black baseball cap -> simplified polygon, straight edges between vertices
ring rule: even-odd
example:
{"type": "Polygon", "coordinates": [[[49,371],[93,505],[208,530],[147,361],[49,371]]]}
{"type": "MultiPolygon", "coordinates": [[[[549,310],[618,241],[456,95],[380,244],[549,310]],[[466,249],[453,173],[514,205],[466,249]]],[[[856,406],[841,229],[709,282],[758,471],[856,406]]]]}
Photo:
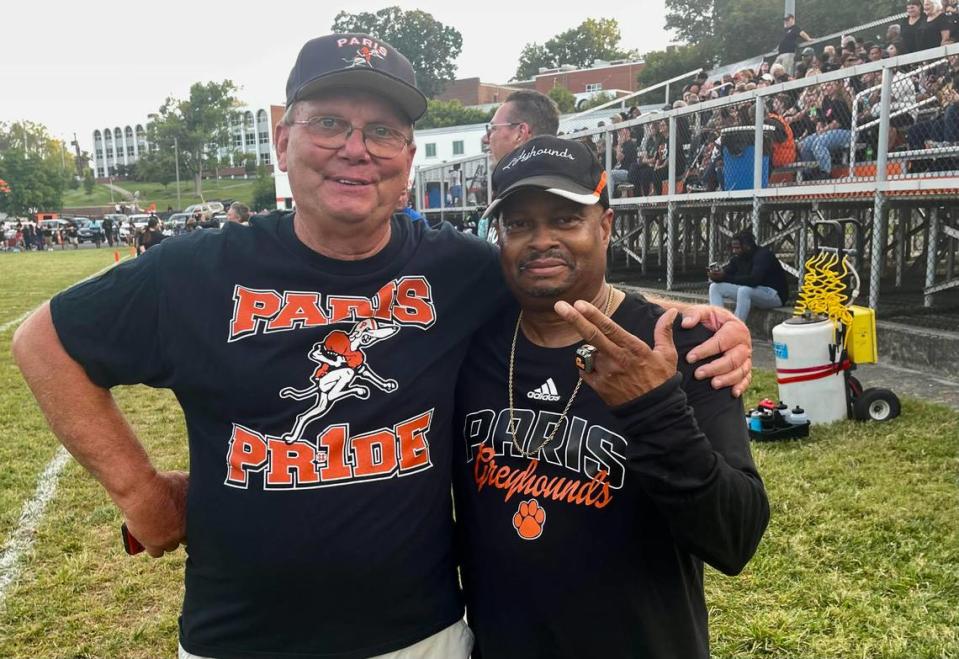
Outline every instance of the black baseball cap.
{"type": "Polygon", "coordinates": [[[414,122],[426,112],[427,100],[423,93],[416,87],[415,74],[410,62],[390,45],[369,35],[351,33],[327,35],[309,40],[301,49],[289,76],[286,88],[286,108],[290,107],[293,103],[316,95],[323,90],[335,88],[361,89],[387,98],[393,102],[414,122]]]}
{"type": "Polygon", "coordinates": [[[518,190],[531,187],[540,189],[583,205],[603,204],[604,208],[608,208],[609,202],[606,173],[591,150],[579,142],[550,136],[538,136],[524,143],[499,161],[492,175],[492,190],[494,198],[482,217],[491,216],[502,201],[518,190]]]}

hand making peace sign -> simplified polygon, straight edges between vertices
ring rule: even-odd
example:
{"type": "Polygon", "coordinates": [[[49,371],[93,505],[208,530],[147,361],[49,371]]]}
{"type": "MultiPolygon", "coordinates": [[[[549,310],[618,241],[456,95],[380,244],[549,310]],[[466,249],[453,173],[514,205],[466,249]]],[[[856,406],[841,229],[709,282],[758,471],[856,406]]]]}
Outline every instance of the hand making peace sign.
{"type": "Polygon", "coordinates": [[[553,306],[556,313],[573,326],[585,341],[598,349],[592,373],[582,372],[583,379],[609,407],[621,405],[642,396],[667,381],[677,370],[677,353],[673,340],[673,324],[678,314],[677,310],[669,309],[658,319],[654,331],[654,347],[650,346],[623,328],[590,303],[581,300],[572,305],[560,300],[553,306]]]}

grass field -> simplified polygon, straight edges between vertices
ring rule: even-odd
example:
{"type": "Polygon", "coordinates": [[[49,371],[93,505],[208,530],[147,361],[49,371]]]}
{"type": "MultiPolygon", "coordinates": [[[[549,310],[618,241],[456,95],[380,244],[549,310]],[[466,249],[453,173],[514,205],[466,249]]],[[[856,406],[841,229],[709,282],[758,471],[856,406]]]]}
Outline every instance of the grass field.
{"type": "MultiPolygon", "coordinates": [[[[959,657],[959,413],[907,399],[900,418],[883,426],[845,422],[815,429],[807,441],[752,446],[768,490],[772,513],[771,524],[756,556],[740,577],[727,578],[707,569],[706,588],[710,610],[713,654],[718,657],[844,658],[849,657],[959,657]]],[[[161,560],[125,556],[118,541],[118,515],[99,486],[71,461],[61,477],[59,489],[44,518],[19,580],[10,588],[0,618],[0,657],[175,657],[177,616],[182,590],[183,551],[161,560]]],[[[5,541],[56,445],[10,361],[9,346],[12,328],[0,333],[0,423],[5,435],[0,451],[0,542],[5,541]]],[[[0,258],[0,279],[6,283],[0,303],[0,326],[67,284],[106,265],[107,250],[9,255],[0,258]]],[[[171,394],[142,387],[122,387],[114,393],[161,468],[186,468],[183,418],[171,394]]],[[[775,391],[771,374],[759,372],[748,394],[748,404],[775,391]]]]}
{"type": "MultiPolygon", "coordinates": [[[[172,183],[165,187],[158,183],[127,181],[118,181],[114,184],[132,194],[136,191],[140,192],[139,205],[145,209],[150,203],[157,203],[157,210],[164,211],[169,205],[180,211],[189,205],[203,201],[199,196],[193,194],[193,180],[183,180],[181,184],[180,206],[177,202],[176,182],[172,183]]],[[[205,200],[231,199],[249,204],[253,197],[254,179],[223,179],[203,181],[203,196],[205,200]]],[[[63,203],[64,208],[106,205],[114,202],[123,203],[126,199],[120,194],[114,191],[112,199],[110,189],[105,185],[97,184],[91,195],[87,196],[82,187],[76,190],[68,190],[64,192],[63,203]]]]}

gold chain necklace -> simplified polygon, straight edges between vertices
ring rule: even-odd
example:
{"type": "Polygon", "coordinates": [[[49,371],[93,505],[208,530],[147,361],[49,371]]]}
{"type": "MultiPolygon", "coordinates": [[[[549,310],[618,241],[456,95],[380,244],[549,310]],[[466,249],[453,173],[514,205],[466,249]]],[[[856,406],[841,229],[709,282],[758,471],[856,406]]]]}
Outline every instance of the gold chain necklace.
{"type": "MultiPolygon", "coordinates": [[[[509,360],[508,385],[509,419],[508,431],[512,438],[513,445],[524,458],[532,459],[536,453],[545,448],[551,443],[570,409],[581,387],[583,380],[581,373],[572,393],[561,415],[549,436],[534,452],[530,453],[523,449],[517,441],[516,435],[517,425],[514,421],[514,395],[513,388],[516,345],[523,315],[522,309],[520,310],[514,331],[509,360]]],[[[604,315],[609,315],[614,287],[607,283],[607,292],[604,315]]]]}

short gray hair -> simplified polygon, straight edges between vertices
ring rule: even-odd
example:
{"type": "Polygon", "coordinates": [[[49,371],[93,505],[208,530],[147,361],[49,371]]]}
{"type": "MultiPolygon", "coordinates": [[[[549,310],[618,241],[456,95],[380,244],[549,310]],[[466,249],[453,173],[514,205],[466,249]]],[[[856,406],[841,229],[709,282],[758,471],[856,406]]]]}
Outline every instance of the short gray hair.
{"type": "Polygon", "coordinates": [[[230,205],[230,209],[235,213],[241,222],[248,222],[250,215],[250,209],[247,205],[237,201],[235,201],[230,205]]]}

